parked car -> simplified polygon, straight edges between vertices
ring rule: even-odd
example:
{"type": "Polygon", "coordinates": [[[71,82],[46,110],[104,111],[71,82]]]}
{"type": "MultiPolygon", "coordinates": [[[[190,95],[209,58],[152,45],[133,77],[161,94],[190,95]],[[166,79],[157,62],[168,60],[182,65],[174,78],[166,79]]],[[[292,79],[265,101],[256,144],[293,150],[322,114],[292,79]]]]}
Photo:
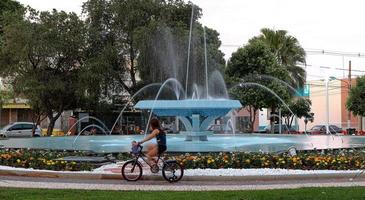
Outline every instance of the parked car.
{"type": "MultiPolygon", "coordinates": [[[[298,134],[298,131],[293,128],[294,127],[289,128],[287,125],[283,124],[281,126],[281,133],[284,134],[298,134]]],[[[280,130],[279,132],[279,124],[274,124],[274,134],[279,134],[280,130]]],[[[269,125],[265,127],[265,133],[271,133],[271,126],[269,125]]]]}
{"type": "MultiPolygon", "coordinates": [[[[8,125],[7,125],[0,130],[0,137],[33,137],[32,130],[35,126],[36,125],[30,122],[15,122],[8,125]]],[[[41,136],[41,129],[38,125],[35,129],[35,131],[34,136],[37,137],[41,136]]]]}
{"type": "MultiPolygon", "coordinates": [[[[326,134],[326,125],[316,125],[311,128],[311,129],[306,132],[309,134],[317,135],[320,134],[326,134]]],[[[343,131],[342,129],[334,125],[329,125],[329,130],[331,134],[342,133],[343,131]]]]}

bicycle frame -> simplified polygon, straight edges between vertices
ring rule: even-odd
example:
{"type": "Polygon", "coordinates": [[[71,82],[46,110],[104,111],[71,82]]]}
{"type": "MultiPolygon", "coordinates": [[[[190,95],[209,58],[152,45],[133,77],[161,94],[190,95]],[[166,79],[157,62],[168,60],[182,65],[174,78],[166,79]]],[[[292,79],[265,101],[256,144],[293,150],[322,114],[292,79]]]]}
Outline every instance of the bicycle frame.
{"type": "MultiPolygon", "coordinates": [[[[147,156],[142,152],[143,146],[140,146],[140,148],[139,153],[131,160],[135,160],[134,165],[133,163],[132,173],[134,170],[134,168],[137,162],[138,162],[143,166],[139,161],[139,158],[143,158],[141,159],[151,168],[154,166],[152,165],[147,161],[149,160],[146,160],[147,156]]],[[[165,166],[166,162],[163,158],[162,160],[161,156],[163,154],[158,154],[157,161],[156,159],[156,164],[161,160],[165,166]]]]}

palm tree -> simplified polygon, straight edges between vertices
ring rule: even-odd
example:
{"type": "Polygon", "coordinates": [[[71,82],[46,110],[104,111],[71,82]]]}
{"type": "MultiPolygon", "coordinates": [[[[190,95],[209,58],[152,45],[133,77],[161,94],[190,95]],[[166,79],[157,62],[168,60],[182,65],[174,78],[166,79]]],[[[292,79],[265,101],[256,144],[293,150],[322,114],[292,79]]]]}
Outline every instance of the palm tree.
{"type": "Polygon", "coordinates": [[[304,49],[300,45],[296,38],[287,34],[287,31],[283,30],[272,30],[264,27],[261,31],[261,35],[255,38],[264,42],[269,47],[276,57],[279,64],[287,69],[290,75],[291,83],[294,87],[301,88],[304,86],[306,78],[306,71],[301,67],[297,64],[305,64],[305,57],[306,55],[304,49]]]}

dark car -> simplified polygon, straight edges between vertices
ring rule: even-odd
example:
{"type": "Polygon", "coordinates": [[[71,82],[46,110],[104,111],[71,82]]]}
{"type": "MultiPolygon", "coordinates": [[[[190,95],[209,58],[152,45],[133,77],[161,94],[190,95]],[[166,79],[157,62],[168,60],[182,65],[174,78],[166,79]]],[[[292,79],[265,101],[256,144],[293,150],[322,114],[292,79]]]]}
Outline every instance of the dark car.
{"type": "MultiPolygon", "coordinates": [[[[283,124],[282,126],[281,124],[281,133],[284,134],[296,134],[299,132],[292,127],[289,128],[287,125],[283,124]]],[[[274,132],[275,134],[279,134],[280,130],[279,124],[274,124],[274,132]]],[[[265,133],[271,133],[271,126],[269,125],[265,127],[265,133]]]]}
{"type": "MultiPolygon", "coordinates": [[[[311,129],[306,132],[309,134],[317,135],[320,134],[326,134],[326,125],[316,125],[311,128],[311,129]]],[[[329,125],[329,132],[332,134],[341,133],[343,132],[342,129],[334,125],[329,125]]]]}

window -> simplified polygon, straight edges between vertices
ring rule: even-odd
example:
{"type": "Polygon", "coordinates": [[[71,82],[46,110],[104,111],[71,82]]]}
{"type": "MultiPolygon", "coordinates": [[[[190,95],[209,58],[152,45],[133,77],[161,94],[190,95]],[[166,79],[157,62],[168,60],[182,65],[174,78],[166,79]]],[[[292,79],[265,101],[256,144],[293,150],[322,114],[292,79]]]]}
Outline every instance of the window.
{"type": "Polygon", "coordinates": [[[33,125],[31,124],[23,124],[22,127],[24,130],[29,130],[33,129],[33,125]]]}
{"type": "Polygon", "coordinates": [[[22,125],[21,124],[17,124],[13,126],[8,129],[15,130],[22,130],[22,125]]]}

